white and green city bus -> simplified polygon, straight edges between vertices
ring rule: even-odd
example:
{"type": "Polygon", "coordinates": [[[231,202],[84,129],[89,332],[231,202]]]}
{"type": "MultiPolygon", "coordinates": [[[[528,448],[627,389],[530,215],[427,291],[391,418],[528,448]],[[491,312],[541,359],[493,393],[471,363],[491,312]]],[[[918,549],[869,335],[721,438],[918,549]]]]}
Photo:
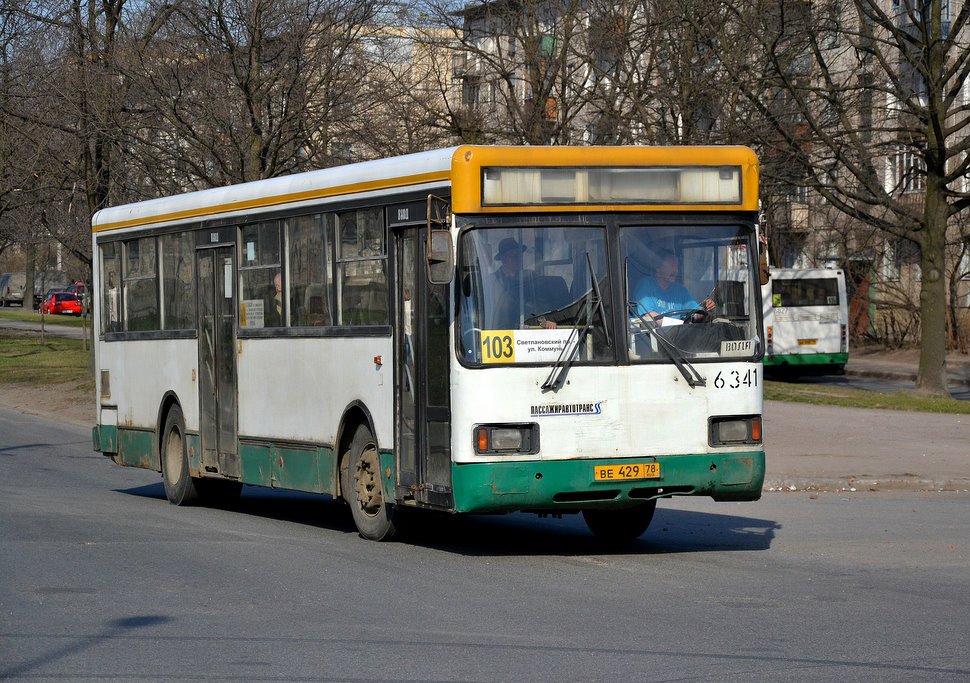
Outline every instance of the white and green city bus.
{"type": "Polygon", "coordinates": [[[766,370],[791,374],[837,374],[843,372],[848,359],[848,304],[844,271],[840,269],[814,268],[808,269],[770,268],[771,281],[763,287],[763,309],[766,348],[764,362],[766,370]]]}
{"type": "Polygon", "coordinates": [[[460,513],[582,513],[593,533],[612,540],[632,539],[647,529],[659,498],[696,494],[724,501],[757,500],[763,484],[761,296],[759,288],[736,280],[740,270],[757,283],[758,171],[756,156],[747,148],[545,147],[462,146],[186,194],[102,210],[93,219],[96,301],[97,424],[93,430],[94,447],[118,463],[161,471],[166,497],[176,505],[237,495],[243,484],[329,494],[347,501],[362,537],[388,539],[400,529],[401,509],[422,508],[460,513]],[[682,310],[648,311],[632,297],[663,262],[679,272],[682,310]]]}

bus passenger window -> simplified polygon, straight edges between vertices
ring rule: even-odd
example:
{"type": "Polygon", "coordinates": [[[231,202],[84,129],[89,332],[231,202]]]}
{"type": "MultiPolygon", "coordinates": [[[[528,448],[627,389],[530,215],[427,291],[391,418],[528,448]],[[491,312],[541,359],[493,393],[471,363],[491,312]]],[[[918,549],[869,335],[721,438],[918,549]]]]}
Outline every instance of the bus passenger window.
{"type": "Polygon", "coordinates": [[[150,237],[124,242],[123,283],[122,294],[124,318],[124,330],[129,331],[150,331],[159,329],[159,315],[157,277],[157,261],[156,242],[154,237],[150,237]]]}
{"type": "Polygon", "coordinates": [[[274,221],[268,223],[248,225],[241,229],[239,268],[240,285],[239,289],[240,327],[247,328],[279,327],[286,324],[286,301],[280,255],[279,223],[274,221]]]}
{"type": "Polygon", "coordinates": [[[109,242],[101,246],[101,288],[103,293],[101,326],[103,333],[117,332],[121,331],[121,322],[120,311],[121,299],[120,294],[121,254],[119,242],[109,242]]]}
{"type": "Polygon", "coordinates": [[[286,220],[287,236],[287,251],[289,302],[292,326],[326,326],[332,324],[330,298],[331,286],[327,246],[332,233],[325,214],[316,214],[286,220]]]}
{"type": "Polygon", "coordinates": [[[169,330],[191,329],[195,328],[196,304],[195,279],[195,234],[189,231],[180,233],[162,236],[160,245],[162,260],[162,283],[163,312],[162,329],[169,330]]]}
{"type": "Polygon", "coordinates": [[[337,258],[337,278],[339,310],[339,325],[387,325],[389,321],[389,307],[386,250],[382,212],[378,208],[339,213],[337,231],[339,235],[337,258]]]}

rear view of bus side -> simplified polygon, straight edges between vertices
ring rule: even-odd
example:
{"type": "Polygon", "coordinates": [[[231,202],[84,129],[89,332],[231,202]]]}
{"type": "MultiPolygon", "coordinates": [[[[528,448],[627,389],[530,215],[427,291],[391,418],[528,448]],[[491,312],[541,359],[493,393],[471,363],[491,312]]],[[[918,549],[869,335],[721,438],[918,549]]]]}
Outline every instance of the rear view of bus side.
{"type": "Polygon", "coordinates": [[[766,465],[762,438],[762,303],[758,283],[758,172],[756,156],[747,148],[535,148],[462,146],[154,200],[101,211],[94,220],[98,424],[93,429],[94,446],[117,463],[160,471],[170,503],[219,502],[238,495],[243,484],[329,494],[347,502],[361,536],[379,541],[396,536],[407,508],[466,513],[581,513],[592,532],[613,542],[635,539],[649,527],[658,498],[697,494],[728,502],[759,499],[766,465]]]}

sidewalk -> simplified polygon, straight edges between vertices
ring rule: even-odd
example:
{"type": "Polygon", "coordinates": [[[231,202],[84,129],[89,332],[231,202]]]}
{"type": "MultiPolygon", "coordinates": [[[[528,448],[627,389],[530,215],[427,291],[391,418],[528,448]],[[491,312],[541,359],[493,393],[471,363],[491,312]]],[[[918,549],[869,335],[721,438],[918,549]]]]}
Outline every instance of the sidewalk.
{"type": "MultiPolygon", "coordinates": [[[[765,406],[766,492],[798,490],[861,491],[896,489],[970,491],[970,416],[907,412],[872,409],[856,409],[767,401],[765,406]]],[[[919,349],[887,351],[879,347],[851,348],[845,375],[915,382],[919,363],[919,349]]],[[[970,387],[970,355],[950,352],[946,357],[950,388],[970,387]]]]}
{"type": "MultiPolygon", "coordinates": [[[[854,349],[850,347],[849,358],[845,371],[847,375],[853,376],[916,381],[919,363],[919,349],[905,349],[888,351],[880,347],[870,346],[854,349]]],[[[970,355],[951,351],[947,353],[947,372],[950,385],[970,386],[970,355]]]]}

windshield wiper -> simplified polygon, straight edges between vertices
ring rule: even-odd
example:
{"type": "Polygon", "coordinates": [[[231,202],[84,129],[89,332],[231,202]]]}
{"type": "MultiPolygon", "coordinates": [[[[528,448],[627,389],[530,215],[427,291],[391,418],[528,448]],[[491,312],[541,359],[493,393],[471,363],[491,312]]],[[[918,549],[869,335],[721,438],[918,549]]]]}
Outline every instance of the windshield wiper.
{"type": "Polygon", "coordinates": [[[706,386],[706,381],[673,343],[660,333],[658,324],[648,315],[645,317],[639,313],[637,302],[629,302],[629,310],[630,314],[640,320],[642,324],[642,329],[650,333],[657,341],[658,345],[671,359],[690,387],[706,386]]]}
{"type": "Polygon", "coordinates": [[[541,386],[542,391],[558,391],[562,384],[568,371],[578,354],[592,327],[594,310],[600,314],[605,339],[608,349],[613,347],[604,305],[600,289],[594,273],[589,253],[587,251],[586,260],[592,285],[591,290],[587,292],[586,313],[586,320],[581,328],[574,328],[567,340],[565,345],[551,371],[541,386]]]}

